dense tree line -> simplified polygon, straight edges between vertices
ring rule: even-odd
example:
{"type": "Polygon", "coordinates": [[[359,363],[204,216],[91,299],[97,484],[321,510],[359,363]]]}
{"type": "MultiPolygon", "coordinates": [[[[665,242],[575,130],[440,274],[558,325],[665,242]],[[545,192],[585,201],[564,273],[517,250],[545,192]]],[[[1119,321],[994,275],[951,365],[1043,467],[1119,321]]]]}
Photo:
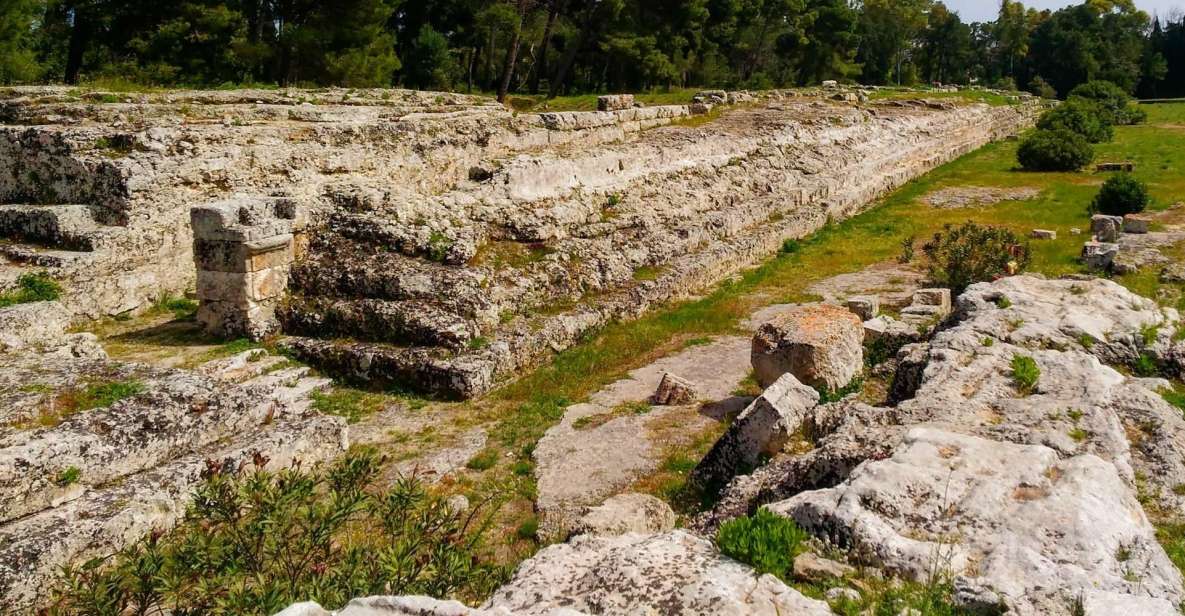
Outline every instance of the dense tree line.
{"type": "Polygon", "coordinates": [[[552,94],[701,86],[764,87],[804,85],[831,78],[874,84],[959,83],[976,82],[1065,95],[1079,83],[1102,78],[1145,96],[1185,96],[1185,16],[1152,17],[1136,9],[1131,0],[1092,0],[1054,12],[1034,10],[1012,0],[1003,0],[995,22],[969,24],[936,0],[35,0],[0,0],[0,83],[121,79],[145,84],[207,86],[248,83],[291,85],[402,86],[421,88],[552,94]]]}

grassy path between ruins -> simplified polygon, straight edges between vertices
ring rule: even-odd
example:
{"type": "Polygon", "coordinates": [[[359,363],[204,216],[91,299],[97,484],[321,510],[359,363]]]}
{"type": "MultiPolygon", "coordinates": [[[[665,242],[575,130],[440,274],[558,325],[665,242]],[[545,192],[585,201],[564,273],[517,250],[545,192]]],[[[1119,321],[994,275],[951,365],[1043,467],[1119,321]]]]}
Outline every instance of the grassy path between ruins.
{"type": "MultiPolygon", "coordinates": [[[[481,426],[489,432],[488,447],[470,462],[468,470],[446,483],[444,490],[469,494],[475,501],[494,490],[507,498],[490,545],[498,560],[512,564],[537,550],[532,449],[541,436],[561,418],[565,408],[639,367],[714,335],[739,333],[741,320],[763,306],[808,299],[804,291],[814,282],[899,257],[905,238],[916,237],[918,245],[944,225],[970,221],[1005,226],[1024,236],[1036,227],[1057,230],[1057,241],[1034,242],[1033,271],[1055,276],[1080,271],[1077,256],[1085,237],[1071,235],[1071,228],[1090,229],[1086,207],[1105,177],[1091,172],[1048,174],[1014,171],[1016,142],[1002,142],[983,148],[910,183],[859,216],[828,227],[808,239],[788,245],[789,250],[723,284],[701,298],[665,307],[634,321],[614,324],[588,336],[584,342],[556,356],[554,361],[483,399],[462,403],[433,402],[400,395],[340,388],[317,399],[317,408],[357,421],[394,404],[428,419],[428,427],[411,434],[392,430],[383,452],[402,460],[447,444],[454,434],[481,426]],[[939,210],[919,202],[922,197],[938,189],[969,186],[1038,188],[1038,198],[981,207],[939,210]]],[[[1137,176],[1149,184],[1157,210],[1185,199],[1185,105],[1151,105],[1148,125],[1118,128],[1116,141],[1098,147],[1098,160],[1134,160],[1137,176]]],[[[712,443],[714,434],[702,434],[691,449],[671,452],[658,475],[642,479],[636,487],[676,501],[684,500],[683,478],[712,443]]],[[[1138,292],[1177,306],[1183,285],[1160,285],[1154,271],[1117,279],[1138,292]]],[[[145,340],[125,334],[107,340],[125,350],[114,355],[150,354],[153,347],[174,346],[156,353],[177,353],[177,343],[145,340]]],[[[1166,547],[1179,565],[1185,564],[1185,528],[1164,524],[1166,547]]],[[[150,330],[171,339],[175,335],[158,325],[150,330]]],[[[218,349],[201,349],[203,359],[219,354],[218,349]]],[[[243,350],[240,343],[230,343],[226,352],[243,350]]]]}

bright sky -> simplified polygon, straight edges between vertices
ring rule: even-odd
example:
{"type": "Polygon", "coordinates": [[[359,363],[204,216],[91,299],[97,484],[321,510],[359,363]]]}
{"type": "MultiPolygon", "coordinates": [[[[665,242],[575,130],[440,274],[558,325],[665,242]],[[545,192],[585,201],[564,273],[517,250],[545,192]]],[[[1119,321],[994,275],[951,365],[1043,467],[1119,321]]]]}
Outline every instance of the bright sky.
{"type": "MultiPolygon", "coordinates": [[[[965,22],[990,21],[996,18],[1000,4],[998,0],[945,0],[945,4],[952,10],[958,12],[965,22]]],[[[1157,13],[1163,16],[1169,14],[1171,10],[1185,11],[1185,0],[1136,0],[1136,5],[1150,14],[1157,13]]],[[[1027,7],[1032,7],[1040,9],[1056,9],[1073,4],[1079,4],[1081,1],[1061,0],[1027,0],[1022,3],[1027,7]]]]}

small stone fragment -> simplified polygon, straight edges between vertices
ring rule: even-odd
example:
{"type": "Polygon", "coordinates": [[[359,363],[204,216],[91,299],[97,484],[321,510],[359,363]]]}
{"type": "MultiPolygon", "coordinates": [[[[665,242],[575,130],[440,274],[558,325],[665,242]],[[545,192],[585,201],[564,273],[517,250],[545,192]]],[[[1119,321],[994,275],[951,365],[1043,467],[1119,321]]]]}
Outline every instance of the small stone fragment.
{"type": "Polygon", "coordinates": [[[659,384],[653,399],[656,405],[673,406],[679,406],[692,404],[697,400],[698,394],[693,384],[686,380],[671,373],[665,373],[659,384]]]}
{"type": "Polygon", "coordinates": [[[1055,230],[1039,229],[1034,229],[1029,236],[1033,239],[1040,240],[1057,240],[1057,233],[1055,230]]]}
{"type": "Polygon", "coordinates": [[[1075,227],[1070,229],[1070,231],[1071,235],[1076,236],[1081,235],[1082,233],[1082,229],[1075,227]]]}
{"type": "Polygon", "coordinates": [[[846,307],[863,321],[867,321],[877,317],[880,311],[880,301],[878,296],[858,296],[847,299],[846,307]]]}
{"type": "Polygon", "coordinates": [[[793,574],[796,579],[807,582],[821,582],[836,579],[840,579],[855,572],[853,567],[828,559],[820,557],[811,552],[806,552],[794,558],[793,567],[793,574]]]}
{"type": "Polygon", "coordinates": [[[859,602],[861,599],[861,595],[857,590],[843,587],[835,587],[827,590],[824,595],[826,600],[830,602],[843,600],[851,602],[859,602]]]}

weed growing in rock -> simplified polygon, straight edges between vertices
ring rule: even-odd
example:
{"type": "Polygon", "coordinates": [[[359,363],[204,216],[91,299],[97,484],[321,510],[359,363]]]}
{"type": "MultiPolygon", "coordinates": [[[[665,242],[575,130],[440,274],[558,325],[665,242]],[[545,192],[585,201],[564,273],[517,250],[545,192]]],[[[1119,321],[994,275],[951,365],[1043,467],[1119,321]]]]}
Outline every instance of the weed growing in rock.
{"type": "Polygon", "coordinates": [[[533,516],[534,517],[529,518],[518,526],[515,533],[518,538],[524,540],[534,540],[537,538],[539,526],[539,522],[538,518],[533,516]]]}
{"type": "Polygon", "coordinates": [[[1165,401],[1181,410],[1185,410],[1185,394],[1181,393],[1174,389],[1163,389],[1159,393],[1165,401]]]}
{"type": "Polygon", "coordinates": [[[23,274],[17,280],[16,289],[0,294],[0,308],[26,303],[57,300],[61,296],[62,287],[45,272],[23,274]]]}
{"type": "Polygon", "coordinates": [[[1147,353],[1142,353],[1132,367],[1133,371],[1137,376],[1144,377],[1155,377],[1160,375],[1160,368],[1156,358],[1147,353]]]}
{"type": "Polygon", "coordinates": [[[841,388],[834,390],[830,390],[823,388],[816,388],[820,396],[819,404],[826,404],[839,401],[851,395],[862,391],[865,381],[864,376],[857,376],[847,385],[841,388]]]}
{"type": "Polygon", "coordinates": [[[760,573],[774,575],[789,582],[794,558],[806,550],[804,543],[809,537],[808,533],[797,526],[792,520],[777,515],[766,509],[760,509],[755,515],[732,520],[722,525],[717,534],[716,543],[723,554],[751,566],[760,573]]]}
{"type": "Polygon", "coordinates": [[[1029,265],[1031,252],[1028,243],[1009,230],[1001,227],[983,226],[970,222],[958,226],[946,225],[943,231],[935,233],[933,237],[923,248],[930,277],[936,283],[949,288],[956,293],[961,293],[971,284],[993,280],[1022,271],[1029,265]]]}
{"type": "Polygon", "coordinates": [[[1034,391],[1040,376],[1040,369],[1034,360],[1030,357],[1019,355],[1014,355],[1011,361],[1011,366],[1014,383],[1019,391],[1022,395],[1030,395],[1034,391]]]}
{"type": "Polygon", "coordinates": [[[795,239],[788,239],[783,242],[781,249],[781,253],[789,255],[799,253],[801,249],[801,243],[795,239]]]}
{"type": "Polygon", "coordinates": [[[79,567],[67,567],[49,614],[96,614],[153,613],[229,615],[272,614],[293,602],[314,600],[328,606],[341,606],[353,597],[381,594],[420,594],[473,600],[484,596],[505,579],[507,572],[474,556],[480,553],[490,500],[482,501],[466,512],[456,511],[414,479],[400,479],[388,490],[376,486],[383,462],[374,451],[356,450],[322,471],[291,469],[275,473],[259,470],[239,473],[211,461],[183,523],[172,534],[157,534],[107,559],[95,559],[79,567]]]}
{"type": "Polygon", "coordinates": [[[1161,325],[1153,323],[1141,327],[1140,332],[1141,338],[1145,346],[1150,346],[1156,343],[1159,336],[1160,326],[1161,325]]]}
{"type": "Polygon", "coordinates": [[[82,473],[80,469],[74,466],[70,466],[57,474],[53,482],[60,487],[65,487],[77,483],[81,478],[82,473]]]}
{"type": "Polygon", "coordinates": [[[1011,307],[1012,303],[1007,296],[1001,295],[994,302],[997,307],[1001,309],[1006,309],[1011,307]]]}
{"type": "Polygon", "coordinates": [[[1092,348],[1097,341],[1089,334],[1083,333],[1078,338],[1078,342],[1083,348],[1088,350],[1092,348]]]}

